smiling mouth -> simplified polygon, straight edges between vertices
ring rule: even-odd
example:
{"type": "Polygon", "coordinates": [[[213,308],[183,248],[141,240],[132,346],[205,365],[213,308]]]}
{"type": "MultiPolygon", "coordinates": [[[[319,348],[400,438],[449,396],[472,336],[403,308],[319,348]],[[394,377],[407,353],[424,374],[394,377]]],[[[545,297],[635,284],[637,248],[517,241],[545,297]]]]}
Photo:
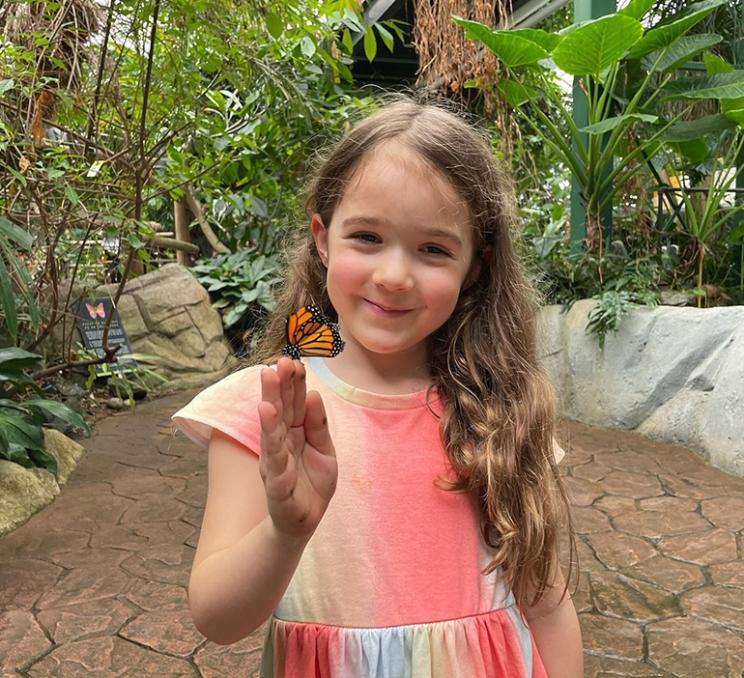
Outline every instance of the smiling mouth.
{"type": "Polygon", "coordinates": [[[407,313],[413,309],[399,308],[389,307],[382,305],[376,303],[370,300],[365,298],[365,300],[375,311],[383,313],[389,315],[401,315],[407,313]]]}

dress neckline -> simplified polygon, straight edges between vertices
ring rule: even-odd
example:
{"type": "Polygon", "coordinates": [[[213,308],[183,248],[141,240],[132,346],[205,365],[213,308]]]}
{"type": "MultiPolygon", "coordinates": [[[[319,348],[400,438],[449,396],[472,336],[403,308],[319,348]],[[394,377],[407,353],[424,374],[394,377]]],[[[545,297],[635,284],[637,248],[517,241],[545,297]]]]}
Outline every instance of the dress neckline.
{"type": "Polygon", "coordinates": [[[344,400],[370,408],[379,409],[407,409],[427,406],[427,393],[428,395],[428,404],[432,405],[437,401],[436,388],[424,389],[412,393],[398,394],[381,394],[359,388],[346,383],[333,373],[323,358],[319,357],[305,358],[305,362],[320,382],[324,384],[327,388],[344,400]]]}

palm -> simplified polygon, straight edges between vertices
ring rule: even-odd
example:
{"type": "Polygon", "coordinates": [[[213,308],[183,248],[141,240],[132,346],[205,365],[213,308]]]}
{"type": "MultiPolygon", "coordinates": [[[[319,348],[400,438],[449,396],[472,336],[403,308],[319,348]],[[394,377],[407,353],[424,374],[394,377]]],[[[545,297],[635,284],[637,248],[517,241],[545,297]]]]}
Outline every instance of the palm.
{"type": "Polygon", "coordinates": [[[282,359],[275,370],[265,370],[262,376],[262,403],[259,409],[262,429],[261,456],[261,472],[265,486],[269,513],[277,529],[290,536],[302,536],[312,534],[326,510],[335,489],[337,474],[336,458],[328,430],[322,402],[318,393],[305,394],[304,369],[299,363],[282,359]]]}

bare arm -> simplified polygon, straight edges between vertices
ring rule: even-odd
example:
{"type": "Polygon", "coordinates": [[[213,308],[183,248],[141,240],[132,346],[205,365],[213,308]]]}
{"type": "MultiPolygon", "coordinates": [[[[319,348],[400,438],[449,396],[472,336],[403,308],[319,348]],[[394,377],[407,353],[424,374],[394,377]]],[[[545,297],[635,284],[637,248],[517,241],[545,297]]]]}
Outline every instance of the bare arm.
{"type": "Polygon", "coordinates": [[[195,624],[205,636],[217,643],[228,644],[247,636],[268,618],[287,588],[305,547],[321,519],[335,489],[336,461],[320,396],[316,393],[305,394],[304,371],[300,363],[282,359],[276,371],[267,369],[262,374],[262,401],[259,407],[261,426],[261,454],[259,458],[235,441],[219,432],[214,432],[209,449],[209,481],[207,502],[199,541],[189,583],[189,600],[195,624]]]}
{"type": "Polygon", "coordinates": [[[549,678],[583,678],[583,651],[581,633],[577,614],[568,590],[563,598],[564,580],[559,568],[556,566],[556,574],[552,585],[536,605],[522,608],[528,622],[549,678]]]}

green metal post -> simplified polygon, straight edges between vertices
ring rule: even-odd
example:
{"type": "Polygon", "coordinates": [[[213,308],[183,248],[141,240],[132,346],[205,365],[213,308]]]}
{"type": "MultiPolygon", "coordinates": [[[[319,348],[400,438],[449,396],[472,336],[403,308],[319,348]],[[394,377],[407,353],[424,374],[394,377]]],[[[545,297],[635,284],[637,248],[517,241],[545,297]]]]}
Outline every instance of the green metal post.
{"type": "MultiPolygon", "coordinates": [[[[575,252],[581,250],[582,242],[586,236],[585,209],[581,194],[581,189],[575,177],[572,177],[571,200],[571,250],[575,252]]],[[[579,22],[597,18],[612,13],[616,11],[616,0],[574,0],[574,21],[579,22]]],[[[588,125],[588,110],[585,96],[579,85],[579,79],[574,77],[573,92],[573,118],[578,128],[588,125]]],[[[602,221],[607,231],[611,230],[612,216],[612,210],[610,205],[601,215],[602,221]]]]}

